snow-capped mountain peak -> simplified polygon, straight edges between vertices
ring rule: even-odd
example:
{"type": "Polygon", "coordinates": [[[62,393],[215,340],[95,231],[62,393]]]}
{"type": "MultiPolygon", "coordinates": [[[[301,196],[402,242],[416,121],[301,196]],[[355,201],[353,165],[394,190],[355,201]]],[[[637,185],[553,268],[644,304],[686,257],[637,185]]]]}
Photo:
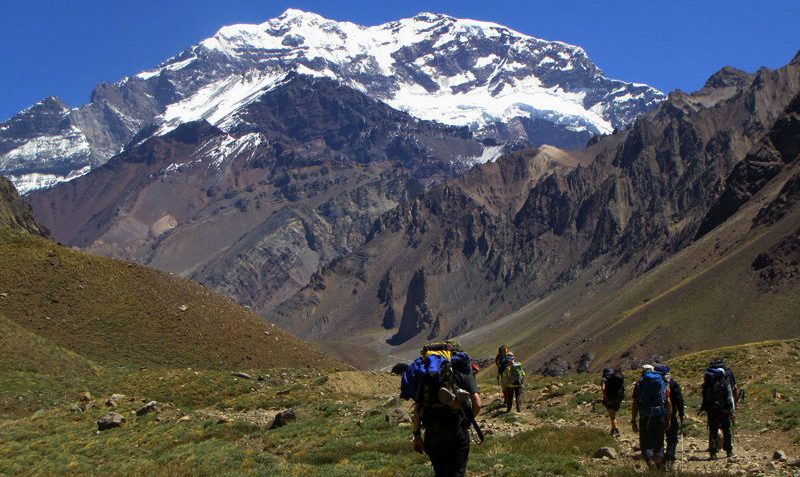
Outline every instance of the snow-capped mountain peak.
{"type": "Polygon", "coordinates": [[[52,128],[13,135],[7,124],[0,125],[0,173],[18,176],[29,173],[46,173],[61,176],[104,162],[136,136],[142,139],[142,127],[161,135],[186,122],[204,119],[225,131],[238,125],[238,112],[266,92],[281,87],[284,78],[293,73],[329,78],[421,119],[470,128],[477,137],[493,138],[499,142],[521,140],[536,144],[549,143],[562,147],[581,147],[593,134],[604,134],[631,123],[636,116],[654,107],[665,95],[650,87],[606,78],[582,48],[557,41],[542,40],[493,23],[427,12],[372,27],[332,20],[310,12],[290,8],[279,16],[259,24],[239,24],[222,27],[213,35],[151,69],[111,84],[100,84],[92,95],[92,102],[69,112],[55,133],[52,128]],[[53,134],[69,138],[77,152],[68,158],[58,156],[59,152],[25,145],[54,143],[53,134]]]}

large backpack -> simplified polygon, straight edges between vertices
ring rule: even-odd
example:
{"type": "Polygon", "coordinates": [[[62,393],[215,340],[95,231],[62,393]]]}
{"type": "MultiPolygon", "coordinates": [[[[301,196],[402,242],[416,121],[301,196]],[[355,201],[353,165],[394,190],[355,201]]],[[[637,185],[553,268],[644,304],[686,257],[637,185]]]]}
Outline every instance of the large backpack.
{"type": "Polygon", "coordinates": [[[421,356],[416,359],[403,374],[401,382],[400,397],[404,399],[412,399],[424,407],[437,404],[441,404],[439,400],[439,389],[444,388],[455,392],[455,381],[454,376],[455,372],[467,373],[471,372],[470,359],[466,353],[455,351],[451,345],[444,343],[434,343],[423,348],[421,356]]]}
{"type": "Polygon", "coordinates": [[[503,384],[506,387],[521,387],[524,382],[525,373],[521,363],[514,361],[504,369],[502,376],[503,384]]]}
{"type": "Polygon", "coordinates": [[[621,401],[624,397],[624,374],[619,370],[611,370],[608,373],[604,372],[605,388],[606,398],[613,400],[615,399],[621,401]]]}
{"type": "Polygon", "coordinates": [[[666,415],[667,390],[667,385],[661,374],[654,372],[646,372],[639,381],[637,389],[637,399],[639,412],[642,417],[658,417],[666,415]]]}
{"type": "Polygon", "coordinates": [[[728,373],[723,367],[709,367],[704,374],[704,383],[703,388],[704,392],[703,399],[704,403],[713,407],[718,410],[730,412],[734,410],[734,403],[732,387],[728,373]]]}

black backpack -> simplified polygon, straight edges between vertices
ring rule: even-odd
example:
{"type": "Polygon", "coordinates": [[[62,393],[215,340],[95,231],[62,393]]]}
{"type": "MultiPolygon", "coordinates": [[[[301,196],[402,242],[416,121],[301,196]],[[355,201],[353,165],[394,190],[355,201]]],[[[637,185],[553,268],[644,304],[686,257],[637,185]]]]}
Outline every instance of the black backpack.
{"type": "Polygon", "coordinates": [[[725,411],[733,411],[733,394],[728,370],[721,367],[710,367],[704,372],[703,399],[704,404],[718,410],[725,411]]]}
{"type": "Polygon", "coordinates": [[[605,392],[607,399],[614,398],[620,400],[624,399],[624,376],[621,370],[612,370],[608,373],[604,372],[605,388],[605,392]]]}

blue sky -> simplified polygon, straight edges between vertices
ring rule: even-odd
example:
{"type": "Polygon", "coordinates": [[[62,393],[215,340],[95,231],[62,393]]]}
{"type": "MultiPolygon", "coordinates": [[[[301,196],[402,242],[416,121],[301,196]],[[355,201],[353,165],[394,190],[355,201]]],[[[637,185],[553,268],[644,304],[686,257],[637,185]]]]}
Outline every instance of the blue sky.
{"type": "Polygon", "coordinates": [[[57,95],[73,106],[87,102],[92,89],[98,82],[112,82],[153,66],[213,33],[223,25],[235,23],[261,23],[290,7],[313,11],[331,19],[374,25],[428,11],[500,23],[532,36],[576,44],[586,49],[591,59],[612,78],[647,83],[667,92],[677,88],[691,91],[701,87],[707,77],[725,64],[752,71],[762,66],[773,68],[786,64],[800,48],[800,2],[792,0],[673,0],[602,1],[594,0],[549,1],[527,0],[484,1],[480,0],[428,1],[404,0],[305,0],[301,1],[239,0],[3,0],[0,6],[0,122],[48,95],[57,95]]]}

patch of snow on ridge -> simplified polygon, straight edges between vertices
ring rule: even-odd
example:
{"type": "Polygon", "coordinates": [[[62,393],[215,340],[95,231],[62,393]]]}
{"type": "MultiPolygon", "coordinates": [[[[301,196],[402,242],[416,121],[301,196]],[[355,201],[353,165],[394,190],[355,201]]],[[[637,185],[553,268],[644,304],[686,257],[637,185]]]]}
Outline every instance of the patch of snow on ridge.
{"type": "Polygon", "coordinates": [[[238,156],[246,151],[250,151],[250,159],[254,156],[256,147],[263,143],[265,139],[261,133],[254,132],[249,133],[237,138],[228,135],[220,138],[213,138],[202,145],[194,155],[212,159],[211,165],[218,168],[227,160],[238,156]]]}
{"type": "Polygon", "coordinates": [[[156,134],[161,135],[165,134],[184,123],[205,119],[211,124],[217,126],[224,126],[223,122],[234,112],[255,100],[262,94],[278,85],[285,78],[286,73],[263,74],[253,72],[243,75],[233,75],[222,80],[208,85],[200,89],[196,93],[182,101],[169,105],[160,118],[162,125],[156,134]]]}
{"type": "Polygon", "coordinates": [[[596,133],[609,134],[613,129],[612,124],[596,111],[586,109],[583,104],[585,93],[566,92],[558,88],[543,88],[536,77],[529,77],[515,82],[514,88],[504,88],[498,95],[493,95],[488,86],[473,89],[465,93],[454,94],[448,89],[441,89],[435,93],[430,93],[420,86],[406,84],[386,103],[393,107],[425,120],[431,120],[458,126],[468,126],[475,129],[488,123],[498,120],[507,121],[520,116],[543,118],[562,124],[574,121],[596,133]]]}
{"type": "Polygon", "coordinates": [[[61,176],[53,174],[34,173],[19,175],[20,176],[11,175],[7,178],[14,184],[20,195],[24,195],[32,191],[51,187],[62,182],[67,182],[86,174],[91,171],[91,166],[86,166],[78,170],[72,172],[66,176],[61,176]]]}
{"type": "Polygon", "coordinates": [[[34,161],[45,164],[53,157],[69,158],[89,156],[91,152],[87,138],[81,131],[73,126],[66,132],[56,136],[47,135],[37,136],[32,138],[23,144],[0,157],[0,164],[4,167],[13,166],[14,163],[22,161],[34,161]]]}

